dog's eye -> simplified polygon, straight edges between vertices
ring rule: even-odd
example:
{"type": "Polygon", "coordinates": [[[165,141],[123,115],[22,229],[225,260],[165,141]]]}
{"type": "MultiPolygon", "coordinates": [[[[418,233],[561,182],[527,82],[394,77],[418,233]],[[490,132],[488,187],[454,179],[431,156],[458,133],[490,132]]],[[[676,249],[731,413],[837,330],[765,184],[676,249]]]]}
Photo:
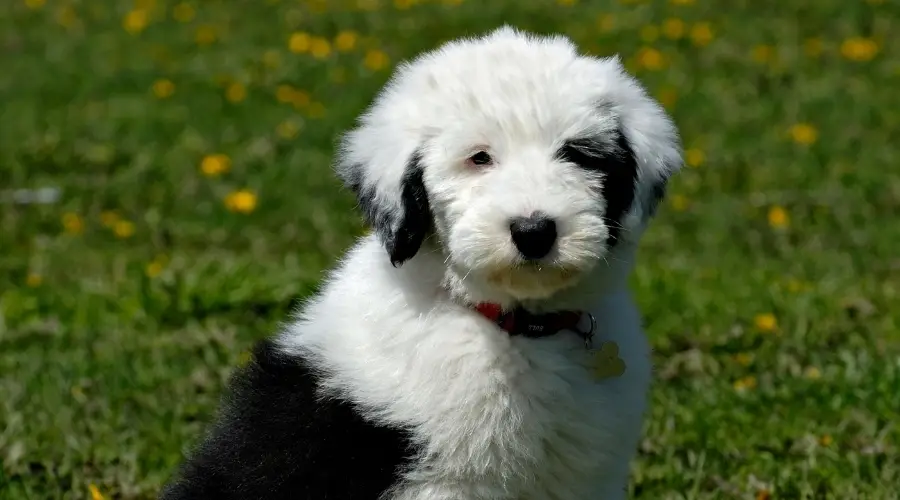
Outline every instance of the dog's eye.
{"type": "Polygon", "coordinates": [[[471,156],[468,160],[474,165],[483,166],[492,164],[493,160],[487,152],[481,151],[471,156]]]}

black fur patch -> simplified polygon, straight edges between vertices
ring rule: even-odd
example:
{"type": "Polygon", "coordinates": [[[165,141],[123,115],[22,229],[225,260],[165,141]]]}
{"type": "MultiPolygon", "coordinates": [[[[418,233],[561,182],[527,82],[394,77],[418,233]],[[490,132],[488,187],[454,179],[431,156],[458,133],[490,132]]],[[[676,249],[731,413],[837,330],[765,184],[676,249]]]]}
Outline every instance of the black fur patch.
{"type": "Polygon", "coordinates": [[[394,266],[398,266],[413,257],[418,251],[431,228],[431,216],[429,200],[423,180],[422,156],[419,150],[412,154],[407,163],[399,193],[401,203],[399,211],[384,207],[380,202],[379,196],[374,187],[363,185],[363,166],[353,166],[345,179],[348,186],[356,195],[365,220],[374,230],[383,243],[394,266]]]}
{"type": "Polygon", "coordinates": [[[566,142],[557,153],[557,158],[577,165],[589,171],[602,173],[603,177],[601,194],[607,203],[604,220],[610,230],[607,242],[611,247],[617,242],[621,227],[621,220],[631,206],[634,200],[638,169],[635,156],[624,135],[619,131],[615,144],[591,138],[574,139],[566,142]]]}
{"type": "Polygon", "coordinates": [[[207,436],[181,468],[178,475],[160,494],[160,500],[243,500],[254,499],[329,500],[376,499],[399,480],[402,471],[415,455],[408,434],[402,430],[375,424],[363,418],[351,403],[340,399],[324,398],[318,393],[319,377],[304,358],[285,354],[267,339],[256,346],[252,362],[233,376],[222,410],[207,436]]]}

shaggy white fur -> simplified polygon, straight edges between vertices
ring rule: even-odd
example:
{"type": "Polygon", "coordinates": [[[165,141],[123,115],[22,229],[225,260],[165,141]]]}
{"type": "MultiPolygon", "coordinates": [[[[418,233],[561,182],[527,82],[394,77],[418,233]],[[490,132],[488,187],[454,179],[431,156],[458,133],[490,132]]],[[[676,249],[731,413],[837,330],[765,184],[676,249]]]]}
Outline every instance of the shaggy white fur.
{"type": "Polygon", "coordinates": [[[290,354],[307,356],[324,374],[328,389],[359,404],[369,417],[383,423],[410,429],[422,453],[387,497],[392,500],[485,499],[624,499],[630,463],[639,440],[651,377],[650,352],[626,284],[639,239],[662,193],[665,180],[681,166],[680,146],[673,123],[615,58],[600,59],[579,55],[567,38],[540,38],[505,27],[483,37],[452,42],[403,66],[345,141],[338,170],[367,200],[370,219],[379,231],[358,243],[279,338],[279,345],[290,354]],[[590,372],[591,354],[577,335],[564,332],[540,339],[509,335],[470,307],[480,301],[538,311],[584,310],[598,320],[594,346],[615,341],[627,370],[618,378],[596,381],[590,372]],[[627,142],[636,163],[635,181],[627,186],[603,186],[608,175],[579,166],[557,152],[570,140],[591,140],[586,156],[600,158],[614,150],[619,136],[627,142]],[[384,250],[412,218],[404,183],[410,176],[410,158],[416,158],[429,208],[429,236],[406,257],[389,259],[384,250]],[[537,263],[524,261],[510,237],[510,220],[539,211],[555,219],[558,236],[551,252],[537,263]],[[630,190],[617,237],[610,241],[610,189],[630,190]]]}

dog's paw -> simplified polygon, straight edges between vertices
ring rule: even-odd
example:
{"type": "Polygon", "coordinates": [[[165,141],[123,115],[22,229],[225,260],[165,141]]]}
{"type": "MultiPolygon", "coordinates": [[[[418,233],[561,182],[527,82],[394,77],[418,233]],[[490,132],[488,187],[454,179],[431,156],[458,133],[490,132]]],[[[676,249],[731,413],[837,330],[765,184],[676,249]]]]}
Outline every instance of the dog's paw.
{"type": "Polygon", "coordinates": [[[616,342],[604,342],[600,348],[593,353],[592,372],[594,377],[597,381],[621,376],[625,372],[626,366],[624,361],[619,356],[619,348],[616,342]]]}

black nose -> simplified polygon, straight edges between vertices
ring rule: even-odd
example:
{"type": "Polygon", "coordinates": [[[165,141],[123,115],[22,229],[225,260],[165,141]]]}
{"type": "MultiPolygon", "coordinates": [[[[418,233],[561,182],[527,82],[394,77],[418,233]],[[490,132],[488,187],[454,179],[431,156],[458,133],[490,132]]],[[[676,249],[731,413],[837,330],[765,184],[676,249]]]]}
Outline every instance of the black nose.
{"type": "Polygon", "coordinates": [[[536,212],[528,217],[518,217],[510,220],[510,229],[512,240],[521,254],[527,259],[534,260],[542,258],[548,254],[556,241],[557,236],[556,225],[553,219],[542,213],[536,212]]]}

